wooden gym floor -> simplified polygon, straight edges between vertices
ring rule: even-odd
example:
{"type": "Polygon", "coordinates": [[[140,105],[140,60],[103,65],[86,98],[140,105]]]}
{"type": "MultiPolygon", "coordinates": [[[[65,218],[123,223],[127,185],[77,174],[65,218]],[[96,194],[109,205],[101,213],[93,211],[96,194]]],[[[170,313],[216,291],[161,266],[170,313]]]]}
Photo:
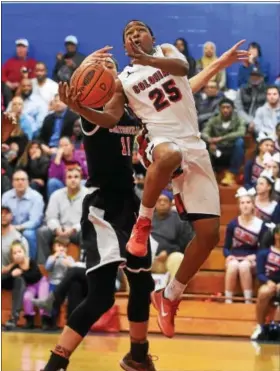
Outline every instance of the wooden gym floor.
{"type": "MultiPolygon", "coordinates": [[[[160,357],[155,363],[158,371],[280,371],[280,346],[268,344],[254,347],[249,340],[245,340],[222,338],[205,338],[178,336],[173,339],[168,339],[158,335],[150,335],[151,354],[160,357]]],[[[50,351],[57,340],[59,334],[49,334],[14,332],[10,333],[2,332],[2,370],[7,371],[38,371],[44,366],[50,351]]],[[[115,335],[88,335],[78,350],[73,356],[69,371],[114,371],[121,370],[117,363],[127,351],[129,344],[127,334],[115,335]]]]}

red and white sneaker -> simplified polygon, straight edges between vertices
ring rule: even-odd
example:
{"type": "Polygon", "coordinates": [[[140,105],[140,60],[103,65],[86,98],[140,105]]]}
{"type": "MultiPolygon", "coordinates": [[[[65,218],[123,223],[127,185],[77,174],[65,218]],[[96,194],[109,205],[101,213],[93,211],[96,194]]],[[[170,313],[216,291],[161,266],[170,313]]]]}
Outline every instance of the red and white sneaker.
{"type": "Polygon", "coordinates": [[[175,329],[175,325],[174,321],[177,311],[179,304],[181,300],[171,301],[168,299],[164,298],[164,289],[152,292],[151,296],[151,300],[154,307],[158,312],[157,321],[160,329],[165,336],[171,338],[174,336],[175,329]]]}
{"type": "Polygon", "coordinates": [[[151,221],[149,218],[143,217],[139,217],[136,223],[133,228],[130,238],[126,246],[127,251],[131,254],[138,257],[143,257],[147,255],[148,250],[147,248],[148,240],[151,230],[151,221]]]}

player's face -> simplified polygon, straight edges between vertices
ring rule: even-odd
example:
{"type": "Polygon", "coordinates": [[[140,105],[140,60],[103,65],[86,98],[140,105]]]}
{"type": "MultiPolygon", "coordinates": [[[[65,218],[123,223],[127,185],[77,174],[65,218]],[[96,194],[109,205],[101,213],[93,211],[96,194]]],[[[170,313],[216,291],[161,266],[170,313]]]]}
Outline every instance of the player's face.
{"type": "Polygon", "coordinates": [[[12,258],[13,262],[17,264],[21,263],[24,259],[25,255],[25,253],[21,245],[14,245],[12,251],[12,258]]]}
{"type": "Polygon", "coordinates": [[[278,101],[279,103],[279,91],[275,88],[271,89],[270,88],[267,92],[267,102],[272,105],[275,105],[278,101]]]}
{"type": "Polygon", "coordinates": [[[266,178],[260,177],[259,177],[257,181],[256,190],[258,195],[261,194],[263,194],[270,191],[271,189],[271,187],[269,183],[266,178]]]}
{"type": "Polygon", "coordinates": [[[116,66],[112,59],[108,58],[107,60],[106,58],[104,65],[105,63],[105,66],[113,76],[115,78],[117,78],[117,71],[116,66]]]}
{"type": "Polygon", "coordinates": [[[239,202],[239,206],[241,214],[242,215],[251,215],[254,211],[254,206],[252,198],[249,196],[242,196],[244,197],[240,197],[239,202]]]}
{"type": "Polygon", "coordinates": [[[274,148],[274,143],[273,141],[269,139],[270,140],[265,140],[260,144],[259,149],[261,154],[263,154],[267,152],[271,154],[272,155],[274,151],[275,147],[274,148]]]}
{"type": "Polygon", "coordinates": [[[79,171],[77,170],[71,170],[73,171],[68,171],[66,177],[66,184],[67,188],[73,189],[77,189],[80,187],[81,181],[81,175],[79,171]]]}
{"type": "Polygon", "coordinates": [[[130,22],[126,27],[124,35],[125,44],[125,48],[128,53],[129,54],[133,54],[133,52],[130,47],[129,40],[132,39],[145,53],[149,54],[152,52],[153,48],[154,39],[150,33],[147,27],[143,23],[139,22],[130,22]]]}

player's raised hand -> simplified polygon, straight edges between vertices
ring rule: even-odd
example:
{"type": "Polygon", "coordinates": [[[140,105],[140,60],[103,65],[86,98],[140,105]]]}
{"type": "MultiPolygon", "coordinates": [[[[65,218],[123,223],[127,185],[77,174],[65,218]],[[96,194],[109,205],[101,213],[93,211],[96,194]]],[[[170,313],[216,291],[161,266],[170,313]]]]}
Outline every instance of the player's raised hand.
{"type": "Polygon", "coordinates": [[[85,59],[82,64],[84,65],[85,64],[90,63],[103,62],[108,58],[112,57],[112,53],[110,53],[110,49],[111,51],[113,47],[111,46],[106,46],[96,51],[95,51],[85,58],[85,59]]]}
{"type": "Polygon", "coordinates": [[[76,93],[74,88],[73,87],[69,87],[69,86],[65,81],[64,83],[60,82],[59,85],[59,94],[60,100],[64,103],[73,111],[79,114],[80,106],[78,99],[81,93],[80,92],[76,93]]]}
{"type": "Polygon", "coordinates": [[[130,38],[129,42],[130,50],[127,54],[131,59],[132,64],[136,64],[143,65],[143,66],[150,65],[151,57],[150,55],[145,53],[139,45],[138,45],[130,38]]]}
{"type": "Polygon", "coordinates": [[[228,67],[237,62],[247,62],[249,58],[250,53],[246,50],[239,50],[238,48],[245,43],[246,39],[242,40],[238,42],[231,48],[224,53],[223,53],[219,59],[220,63],[221,63],[221,67],[225,68],[228,67]]]}
{"type": "Polygon", "coordinates": [[[15,128],[17,124],[16,115],[13,113],[8,113],[6,112],[2,114],[2,125],[1,138],[1,142],[5,142],[8,139],[15,128]]]}

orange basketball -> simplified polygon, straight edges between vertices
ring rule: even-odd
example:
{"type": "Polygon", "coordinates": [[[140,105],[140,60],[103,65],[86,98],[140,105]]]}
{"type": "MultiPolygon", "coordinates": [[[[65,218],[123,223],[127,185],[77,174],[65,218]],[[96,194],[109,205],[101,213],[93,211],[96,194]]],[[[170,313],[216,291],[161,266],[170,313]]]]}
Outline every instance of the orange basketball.
{"type": "Polygon", "coordinates": [[[71,77],[70,86],[75,88],[76,93],[81,92],[81,94],[79,97],[79,103],[82,105],[93,108],[97,108],[102,107],[112,98],[116,88],[115,84],[115,80],[111,73],[100,62],[96,62],[98,63],[85,65],[78,68],[71,77]]]}

